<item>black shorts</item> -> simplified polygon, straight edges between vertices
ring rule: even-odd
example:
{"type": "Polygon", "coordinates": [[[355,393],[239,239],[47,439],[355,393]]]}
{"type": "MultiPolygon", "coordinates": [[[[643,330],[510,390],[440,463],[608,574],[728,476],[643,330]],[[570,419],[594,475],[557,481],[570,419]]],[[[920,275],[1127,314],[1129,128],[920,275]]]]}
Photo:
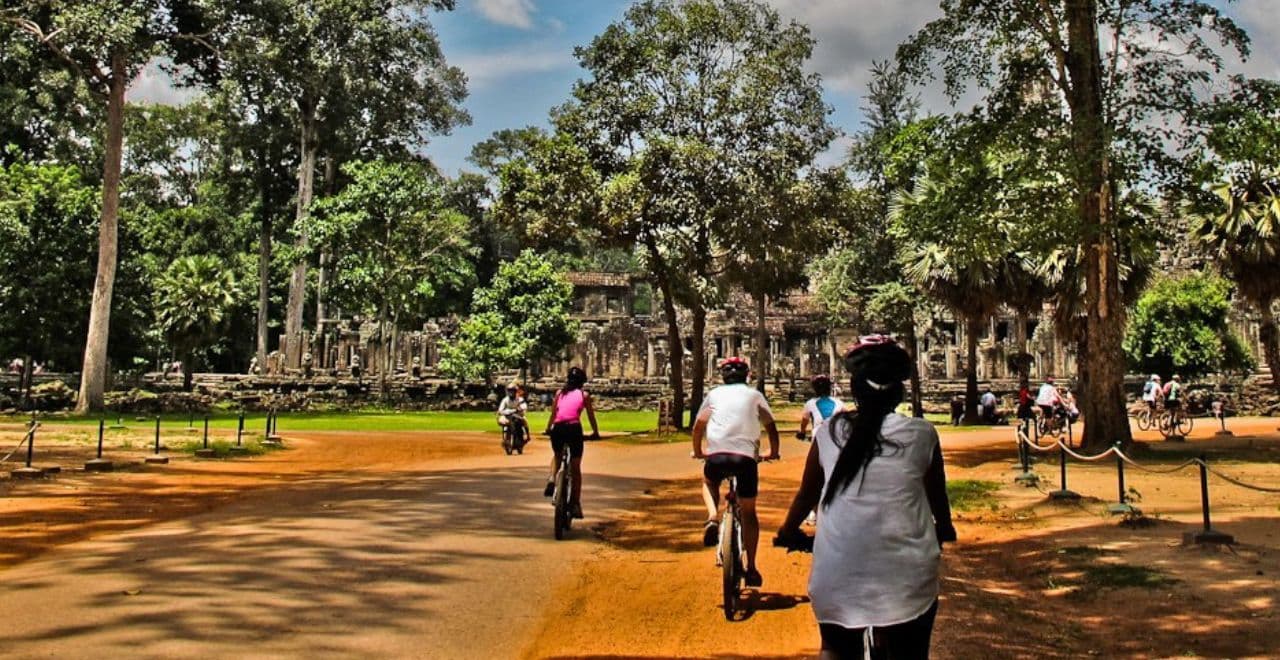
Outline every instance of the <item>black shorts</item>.
{"type": "Polygon", "coordinates": [[[584,445],[584,434],[581,424],[567,423],[558,423],[552,426],[550,437],[553,450],[558,453],[562,451],[567,447],[572,458],[579,458],[583,455],[584,445]]]}
{"type": "Polygon", "coordinates": [[[707,455],[704,466],[704,477],[717,488],[721,482],[731,476],[735,477],[737,481],[736,489],[739,497],[748,498],[755,498],[758,494],[758,463],[755,458],[738,454],[724,453],[707,455]]]}
{"type": "Polygon", "coordinates": [[[1175,409],[1179,409],[1181,406],[1181,400],[1166,400],[1165,404],[1165,408],[1170,410],[1175,409]]]}
{"type": "MultiPolygon", "coordinates": [[[[871,653],[872,659],[888,658],[912,660],[923,660],[928,658],[932,630],[937,611],[938,604],[936,600],[925,613],[913,620],[890,626],[875,628],[873,634],[877,641],[871,653]]],[[[819,624],[823,650],[833,652],[840,658],[860,659],[864,657],[863,634],[864,629],[850,629],[834,624],[819,624]]]]}

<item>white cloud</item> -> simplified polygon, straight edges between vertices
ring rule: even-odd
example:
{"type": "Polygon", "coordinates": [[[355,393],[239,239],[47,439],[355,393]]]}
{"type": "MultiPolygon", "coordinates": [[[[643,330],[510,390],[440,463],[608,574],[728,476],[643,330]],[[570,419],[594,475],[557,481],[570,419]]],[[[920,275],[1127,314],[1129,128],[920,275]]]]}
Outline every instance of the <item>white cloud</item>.
{"type": "Polygon", "coordinates": [[[127,91],[127,98],[131,103],[180,106],[190,102],[200,94],[196,89],[176,87],[168,74],[163,71],[157,61],[153,61],[139,73],[137,77],[132,81],[127,91]]]}
{"type": "Polygon", "coordinates": [[[472,90],[486,87],[498,81],[517,75],[539,73],[577,66],[569,47],[558,50],[519,48],[506,51],[462,55],[452,58],[452,63],[462,69],[468,78],[469,86],[472,90]]]}
{"type": "Polygon", "coordinates": [[[477,0],[476,7],[484,17],[495,23],[524,30],[533,29],[533,21],[532,14],[536,11],[533,0],[477,0]]]}

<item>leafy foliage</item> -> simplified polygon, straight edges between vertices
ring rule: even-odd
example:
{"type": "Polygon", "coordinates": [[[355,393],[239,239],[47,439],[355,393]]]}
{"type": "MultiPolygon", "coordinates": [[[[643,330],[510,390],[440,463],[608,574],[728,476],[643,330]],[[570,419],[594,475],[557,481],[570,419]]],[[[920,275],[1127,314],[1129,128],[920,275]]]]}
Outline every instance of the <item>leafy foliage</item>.
{"type": "Polygon", "coordinates": [[[1230,309],[1230,284],[1222,278],[1205,274],[1196,274],[1181,278],[1160,279],[1138,300],[1123,347],[1133,369],[1143,373],[1181,374],[1190,378],[1216,372],[1253,369],[1252,359],[1239,338],[1229,329],[1228,316],[1230,309]]]}
{"type": "Polygon", "coordinates": [[[233,272],[217,259],[207,254],[177,258],[158,280],[155,287],[157,318],[159,328],[178,354],[188,358],[183,361],[185,386],[190,387],[191,360],[197,351],[213,342],[228,322],[228,313],[235,304],[240,293],[233,272]]]}

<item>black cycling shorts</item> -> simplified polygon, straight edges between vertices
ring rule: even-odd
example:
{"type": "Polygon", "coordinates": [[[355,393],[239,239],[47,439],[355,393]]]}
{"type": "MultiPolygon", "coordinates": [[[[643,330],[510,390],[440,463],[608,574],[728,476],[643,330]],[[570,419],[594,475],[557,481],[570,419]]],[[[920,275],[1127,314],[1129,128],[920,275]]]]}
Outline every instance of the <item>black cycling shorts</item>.
{"type": "Polygon", "coordinates": [[[704,476],[714,487],[718,488],[721,482],[731,476],[737,477],[737,493],[739,497],[748,498],[755,498],[758,493],[758,464],[755,458],[738,454],[724,453],[719,453],[706,456],[704,467],[704,476]]]}
{"type": "Polygon", "coordinates": [[[584,445],[584,434],[581,424],[567,423],[557,423],[551,427],[550,437],[553,450],[558,453],[562,451],[567,447],[572,458],[579,458],[583,455],[584,445]]]}
{"type": "Polygon", "coordinates": [[[1166,400],[1165,405],[1166,409],[1177,409],[1181,407],[1181,400],[1166,400]]]}

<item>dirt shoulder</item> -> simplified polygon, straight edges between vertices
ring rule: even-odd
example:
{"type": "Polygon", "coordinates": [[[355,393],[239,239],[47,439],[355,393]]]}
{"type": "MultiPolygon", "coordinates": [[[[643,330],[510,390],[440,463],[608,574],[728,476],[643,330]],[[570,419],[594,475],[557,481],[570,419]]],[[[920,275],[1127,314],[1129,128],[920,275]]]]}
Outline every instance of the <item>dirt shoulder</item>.
{"type": "MultiPolygon", "coordinates": [[[[1280,619],[1274,611],[1280,565],[1280,497],[1244,490],[1216,480],[1210,484],[1215,527],[1237,536],[1233,548],[1183,546],[1182,533],[1199,529],[1199,478],[1194,470],[1162,475],[1130,471],[1128,482],[1141,496],[1146,523],[1127,527],[1106,512],[1117,491],[1114,462],[1090,465],[1068,463],[1070,486],[1087,497],[1066,506],[1049,502],[1046,493],[1057,488],[1058,467],[1051,457],[1035,467],[1044,481],[1037,489],[1013,485],[1013,447],[1008,429],[943,434],[950,480],[991,481],[998,490],[969,510],[956,512],[960,541],[944,552],[942,600],[933,647],[937,658],[1220,657],[1276,657],[1280,652],[1280,619]]],[[[814,656],[820,643],[806,596],[810,557],[782,552],[767,545],[797,484],[802,463],[795,460],[763,467],[760,507],[764,541],[759,561],[766,585],[748,599],[749,613],[727,622],[719,606],[719,576],[712,550],[701,547],[698,530],[703,516],[695,479],[664,483],[649,490],[634,512],[598,529],[608,545],[597,550],[557,597],[524,655],[529,658],[732,657],[800,658],[814,656]]],[[[1256,484],[1280,486],[1280,440],[1275,420],[1235,420],[1236,438],[1213,439],[1212,429],[1197,429],[1189,443],[1148,443],[1133,452],[1154,467],[1175,464],[1185,455],[1206,451],[1222,470],[1256,484]]],[[[784,454],[802,454],[804,446],[790,440],[784,454]]]]}

